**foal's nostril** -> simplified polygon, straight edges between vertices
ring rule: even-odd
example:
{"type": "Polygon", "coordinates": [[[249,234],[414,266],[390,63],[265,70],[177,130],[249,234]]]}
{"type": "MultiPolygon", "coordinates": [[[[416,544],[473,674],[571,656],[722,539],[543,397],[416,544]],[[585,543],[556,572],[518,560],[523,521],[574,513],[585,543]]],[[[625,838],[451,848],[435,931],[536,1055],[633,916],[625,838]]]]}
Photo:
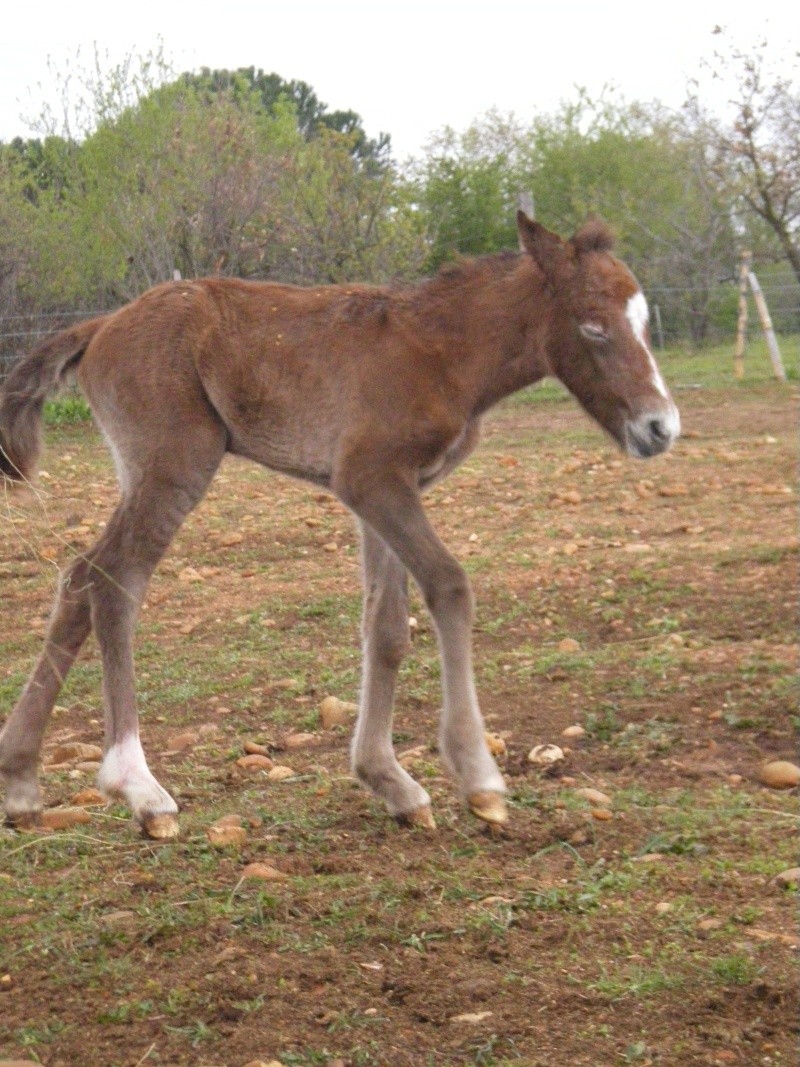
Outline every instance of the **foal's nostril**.
{"type": "Polygon", "coordinates": [[[661,443],[668,439],[670,435],[665,423],[659,419],[651,419],[648,424],[648,428],[652,439],[657,442],[661,443]]]}

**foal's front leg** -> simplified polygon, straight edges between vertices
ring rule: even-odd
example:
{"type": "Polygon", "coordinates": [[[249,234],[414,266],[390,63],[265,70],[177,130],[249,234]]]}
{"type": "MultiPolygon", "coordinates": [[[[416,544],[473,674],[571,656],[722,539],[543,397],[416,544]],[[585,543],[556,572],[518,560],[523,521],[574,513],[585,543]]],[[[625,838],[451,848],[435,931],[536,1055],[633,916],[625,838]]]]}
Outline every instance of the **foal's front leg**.
{"type": "Polygon", "coordinates": [[[342,499],[390,548],[418,583],[436,628],[441,656],[444,705],[440,735],[440,750],[473,813],[489,823],[502,824],[508,819],[503,796],[506,790],[502,776],[487,746],[472,673],[471,636],[473,605],[469,581],[463,569],[442,544],[431,527],[424,512],[416,485],[394,471],[367,472],[363,471],[342,471],[337,490],[342,499]]]}
{"type": "Polygon", "coordinates": [[[360,781],[384,801],[392,814],[405,821],[430,828],[435,826],[427,793],[398,763],[392,746],[391,727],[397,672],[409,645],[407,570],[376,532],[361,523],[364,600],[362,627],[363,653],[363,672],[360,707],[351,749],[353,770],[360,781]]]}

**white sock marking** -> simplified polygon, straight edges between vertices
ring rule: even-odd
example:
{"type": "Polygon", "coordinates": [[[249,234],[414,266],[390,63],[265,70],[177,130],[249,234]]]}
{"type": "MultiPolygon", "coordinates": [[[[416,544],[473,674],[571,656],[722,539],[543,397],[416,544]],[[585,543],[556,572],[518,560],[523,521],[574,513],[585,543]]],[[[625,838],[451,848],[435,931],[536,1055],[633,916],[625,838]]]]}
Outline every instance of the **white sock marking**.
{"type": "Polygon", "coordinates": [[[174,800],[159,784],[149,769],[138,735],[131,734],[114,744],[104,756],[97,780],[100,790],[113,797],[122,797],[134,814],[177,813],[177,807],[174,800]]]}

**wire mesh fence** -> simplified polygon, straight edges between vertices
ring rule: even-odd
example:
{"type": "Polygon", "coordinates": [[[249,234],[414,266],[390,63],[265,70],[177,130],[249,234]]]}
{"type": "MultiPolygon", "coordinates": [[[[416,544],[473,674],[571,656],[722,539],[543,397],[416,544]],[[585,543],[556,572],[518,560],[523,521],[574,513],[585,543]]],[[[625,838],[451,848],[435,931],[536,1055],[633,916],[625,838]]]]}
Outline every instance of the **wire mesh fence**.
{"type": "MultiPolygon", "coordinates": [[[[716,287],[709,298],[708,292],[686,288],[665,286],[651,287],[646,292],[651,310],[651,331],[653,346],[658,349],[686,346],[693,347],[730,342],[733,346],[736,330],[737,284],[731,280],[716,287]]],[[[109,308],[85,308],[81,310],[0,314],[0,381],[6,376],[16,359],[32,349],[47,336],[76,322],[113,310],[109,308]]],[[[800,287],[795,281],[782,279],[775,283],[762,285],[776,333],[780,335],[800,335],[800,287]]],[[[753,334],[758,330],[758,321],[751,303],[749,331],[753,334]]]]}

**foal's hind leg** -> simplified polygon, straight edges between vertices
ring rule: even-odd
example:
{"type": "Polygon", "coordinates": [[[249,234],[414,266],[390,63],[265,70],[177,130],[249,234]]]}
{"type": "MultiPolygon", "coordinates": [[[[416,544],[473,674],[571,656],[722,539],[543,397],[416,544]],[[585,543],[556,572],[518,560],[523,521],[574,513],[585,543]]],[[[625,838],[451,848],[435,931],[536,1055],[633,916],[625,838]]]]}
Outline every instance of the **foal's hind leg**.
{"type": "Polygon", "coordinates": [[[5,814],[9,821],[18,825],[35,822],[42,808],[42,800],[37,778],[38,764],[43,737],[55,701],[62,684],[90,629],[91,624],[86,560],[78,559],[68,569],[62,578],[58,595],[48,627],[44,648],[17,703],[0,734],[0,775],[6,782],[5,814]]]}
{"type": "Polygon", "coordinates": [[[225,451],[224,432],[215,424],[213,432],[188,434],[168,452],[151,457],[149,467],[118,507],[92,557],[92,576],[90,594],[92,622],[102,654],[105,725],[105,752],[97,783],[108,796],[122,798],[149,836],[163,838],[177,835],[177,804],[149,771],[139,737],[133,666],[133,630],[149,578],[185,517],[202,497],[225,451]]]}
{"type": "Polygon", "coordinates": [[[185,430],[168,452],[150,456],[148,471],[131,470],[129,487],[98,544],[66,571],[47,633],[45,647],[0,736],[0,775],[7,781],[6,816],[15,823],[34,822],[43,805],[36,775],[43,734],[59,690],[92,625],[95,630],[103,658],[106,748],[98,783],[108,794],[124,799],[147,832],[160,837],[176,833],[175,802],[150,773],[139,740],[134,688],[132,642],[134,624],[149,577],[186,515],[202,497],[225,451],[225,434],[219,423],[210,419],[185,430]]]}
{"type": "Polygon", "coordinates": [[[432,828],[434,824],[430,810],[430,799],[427,793],[397,762],[392,745],[391,726],[397,672],[409,645],[407,578],[406,569],[382,539],[365,524],[361,524],[364,597],[362,628],[363,644],[363,673],[360,708],[352,744],[353,773],[369,788],[384,801],[392,814],[410,822],[432,828]]]}

